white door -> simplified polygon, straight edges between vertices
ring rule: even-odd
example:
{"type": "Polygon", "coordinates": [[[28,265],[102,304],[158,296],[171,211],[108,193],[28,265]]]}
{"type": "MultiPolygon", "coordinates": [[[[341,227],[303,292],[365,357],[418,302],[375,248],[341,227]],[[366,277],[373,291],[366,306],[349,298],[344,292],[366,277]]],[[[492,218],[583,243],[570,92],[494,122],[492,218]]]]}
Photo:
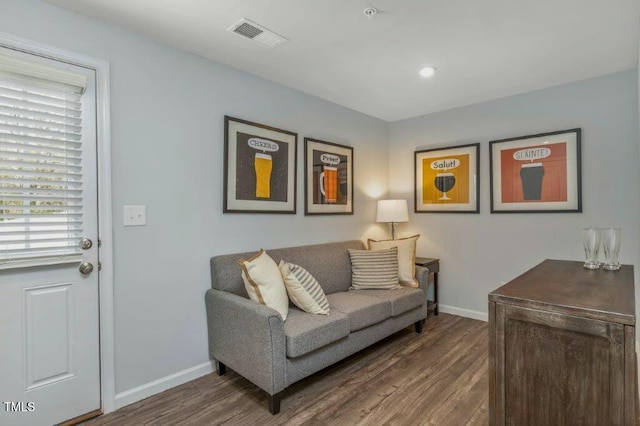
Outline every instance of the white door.
{"type": "Polygon", "coordinates": [[[99,300],[96,139],[96,94],[95,71],[0,47],[0,425],[47,425],[59,423],[100,409],[99,300]],[[91,247],[81,245],[83,237],[92,241],[91,247]]]}

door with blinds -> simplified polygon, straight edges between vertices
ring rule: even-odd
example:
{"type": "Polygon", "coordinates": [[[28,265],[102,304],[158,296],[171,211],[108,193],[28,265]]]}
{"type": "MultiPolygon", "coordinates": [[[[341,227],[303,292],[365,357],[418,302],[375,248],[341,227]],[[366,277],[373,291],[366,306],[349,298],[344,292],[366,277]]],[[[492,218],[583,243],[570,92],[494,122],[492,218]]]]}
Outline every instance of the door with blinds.
{"type": "Polygon", "coordinates": [[[96,125],[96,89],[95,71],[33,55],[0,47],[0,405],[0,425],[51,425],[100,410],[99,291],[96,125]]]}

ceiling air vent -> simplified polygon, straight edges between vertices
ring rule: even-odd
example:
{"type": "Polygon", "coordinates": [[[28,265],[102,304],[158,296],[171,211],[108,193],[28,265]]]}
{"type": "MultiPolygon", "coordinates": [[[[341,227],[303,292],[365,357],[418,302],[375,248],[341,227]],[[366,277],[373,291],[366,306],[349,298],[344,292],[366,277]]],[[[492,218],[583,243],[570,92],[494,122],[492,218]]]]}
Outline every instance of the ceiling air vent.
{"type": "Polygon", "coordinates": [[[253,41],[262,46],[271,49],[288,41],[289,40],[266,28],[251,21],[245,18],[243,18],[226,30],[253,41]]]}

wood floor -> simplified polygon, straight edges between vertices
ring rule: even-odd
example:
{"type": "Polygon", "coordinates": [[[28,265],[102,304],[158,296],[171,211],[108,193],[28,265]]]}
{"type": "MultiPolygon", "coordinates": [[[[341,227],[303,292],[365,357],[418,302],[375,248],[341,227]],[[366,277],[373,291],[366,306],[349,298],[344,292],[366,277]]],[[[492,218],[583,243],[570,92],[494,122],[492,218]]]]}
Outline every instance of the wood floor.
{"type": "Polygon", "coordinates": [[[207,425],[327,425],[484,425],[488,424],[488,339],[486,323],[466,318],[442,314],[428,317],[422,334],[416,334],[411,327],[286,389],[283,395],[280,414],[273,416],[268,412],[266,393],[229,369],[224,377],[211,374],[123,408],[113,413],[93,419],[85,425],[172,425],[176,424],[207,425]]]}

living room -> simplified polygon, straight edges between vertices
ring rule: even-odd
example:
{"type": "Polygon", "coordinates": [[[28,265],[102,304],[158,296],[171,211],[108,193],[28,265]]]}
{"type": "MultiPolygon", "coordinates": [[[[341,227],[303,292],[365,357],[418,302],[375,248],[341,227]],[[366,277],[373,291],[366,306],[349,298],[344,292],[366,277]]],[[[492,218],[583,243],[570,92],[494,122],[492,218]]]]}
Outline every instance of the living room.
{"type": "MultiPolygon", "coordinates": [[[[376,222],[378,199],[407,199],[410,220],[397,226],[400,237],[418,234],[416,256],[439,258],[439,310],[443,314],[488,321],[487,294],[545,259],[584,260],[582,228],[621,227],[620,263],[637,266],[640,255],[640,213],[638,131],[638,5],[633,0],[610,3],[566,1],[524,5],[494,0],[488,8],[500,8],[499,19],[472,2],[426,6],[413,2],[401,7],[390,1],[331,2],[325,6],[246,2],[218,2],[211,20],[227,22],[217,30],[224,35],[189,47],[194,35],[208,33],[191,25],[198,12],[179,2],[39,0],[3,0],[0,17],[3,46],[14,38],[108,62],[110,151],[108,164],[111,233],[99,233],[103,250],[112,256],[100,257],[104,283],[111,282],[100,298],[111,299],[111,312],[101,311],[112,325],[101,329],[103,349],[101,361],[101,411],[108,413],[206,375],[217,378],[209,354],[204,293],[211,288],[210,258],[218,255],[351,240],[386,239],[387,226],[376,222]],[[581,213],[491,214],[489,141],[581,128],[581,213]],[[223,213],[226,115],[297,133],[296,214],[223,213]],[[479,214],[414,213],[414,151],[479,143],[479,214]],[[353,148],[353,215],[305,215],[304,137],[328,141],[353,148]],[[403,80],[411,88],[390,98],[361,76],[378,63],[395,61],[396,56],[379,57],[377,30],[388,37],[412,7],[425,16],[425,48],[413,40],[424,56],[397,66],[397,73],[378,79],[379,86],[393,90],[395,80],[403,80]],[[281,85],[274,70],[260,62],[280,58],[287,44],[269,51],[224,30],[244,16],[307,45],[312,52],[298,61],[317,60],[317,71],[304,74],[293,67],[281,85]],[[319,53],[344,41],[331,38],[327,45],[317,43],[328,34],[305,34],[304,22],[278,29],[276,15],[291,7],[290,21],[304,17],[306,8],[325,10],[315,25],[353,26],[354,37],[346,40],[342,63],[327,62],[319,53]],[[146,226],[124,226],[123,206],[146,206],[146,226]],[[440,101],[439,81],[468,90],[472,95],[440,101]],[[350,85],[323,86],[322,74],[340,71],[350,78],[350,85]],[[457,50],[460,61],[438,62],[447,38],[457,50]],[[226,61],[208,58],[227,44],[234,46],[226,61]],[[420,78],[418,70],[427,64],[438,68],[431,79],[420,78]],[[530,43],[510,39],[518,30],[529,34],[530,43]],[[376,6],[380,11],[370,19],[363,14],[363,8],[376,6]],[[444,19],[452,22],[447,30],[436,24],[444,19]],[[430,24],[444,32],[428,31],[430,24]],[[235,61],[244,67],[224,65],[235,61]],[[509,68],[511,60],[522,65],[509,68]]],[[[0,322],[19,324],[23,320],[1,314],[0,322]]],[[[15,400],[0,391],[2,402],[15,400]]],[[[260,400],[266,421],[271,415],[260,400]]],[[[0,339],[0,348],[13,344],[0,339]]],[[[208,2],[186,2],[195,7],[208,2]]]]}

